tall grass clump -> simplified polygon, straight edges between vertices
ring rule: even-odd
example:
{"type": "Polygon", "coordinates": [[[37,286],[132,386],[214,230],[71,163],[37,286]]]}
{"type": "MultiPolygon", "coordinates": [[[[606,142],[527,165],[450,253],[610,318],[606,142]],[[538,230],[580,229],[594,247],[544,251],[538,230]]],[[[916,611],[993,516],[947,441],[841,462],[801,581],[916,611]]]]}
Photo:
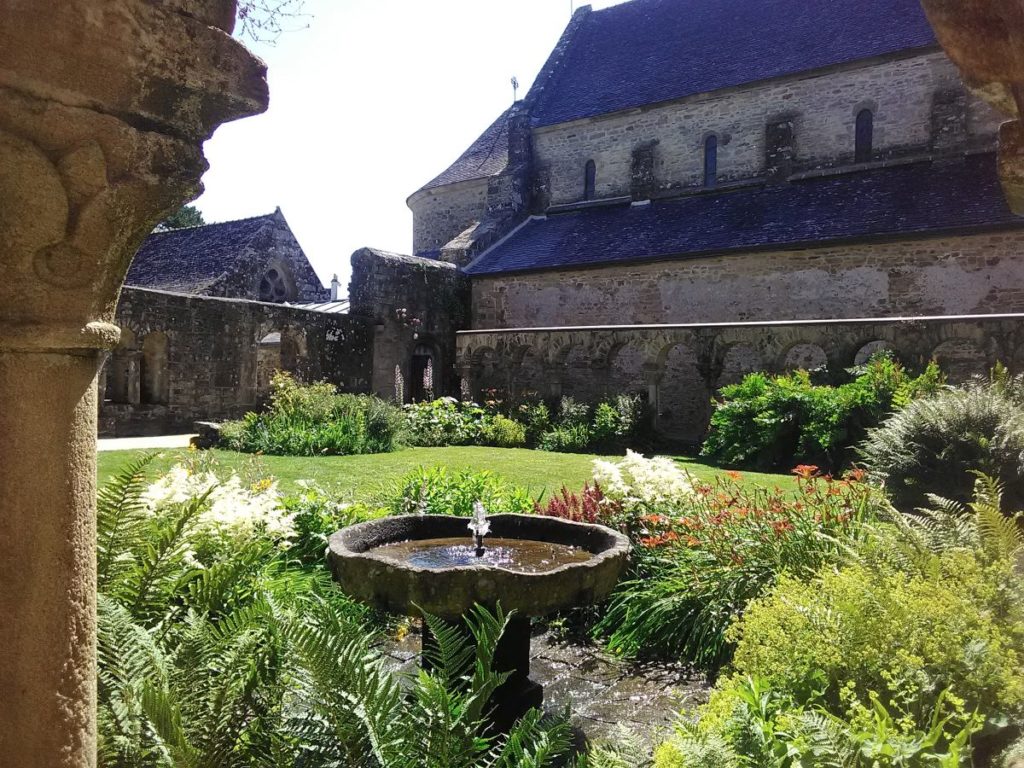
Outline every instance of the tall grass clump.
{"type": "Polygon", "coordinates": [[[1024,505],[1024,377],[1010,377],[1000,365],[988,379],[977,379],[960,388],[946,388],[927,397],[910,402],[878,427],[869,431],[859,451],[864,463],[873,477],[882,483],[898,508],[910,511],[926,502],[928,492],[966,502],[971,496],[975,469],[1004,483],[1007,503],[1014,508],[1024,505]]]}
{"type": "Polygon", "coordinates": [[[398,447],[404,426],[404,419],[401,409],[378,398],[367,395],[339,394],[333,385],[324,382],[307,385],[300,384],[289,373],[277,372],[272,379],[272,394],[269,406],[263,413],[247,413],[242,420],[225,424],[222,429],[221,445],[229,449],[244,452],[296,456],[344,455],[391,452],[398,447]]]}

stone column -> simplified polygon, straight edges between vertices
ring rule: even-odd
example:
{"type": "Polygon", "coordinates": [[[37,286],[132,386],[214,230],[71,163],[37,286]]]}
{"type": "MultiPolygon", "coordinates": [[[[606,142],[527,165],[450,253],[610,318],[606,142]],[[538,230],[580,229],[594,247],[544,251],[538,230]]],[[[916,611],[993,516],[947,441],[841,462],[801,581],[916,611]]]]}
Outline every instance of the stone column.
{"type": "Polygon", "coordinates": [[[198,193],[205,165],[200,145],[221,122],[263,110],[267,98],[264,66],[229,36],[235,13],[234,0],[60,0],[5,0],[0,5],[0,321],[0,692],[0,763],[21,768],[77,768],[96,764],[95,699],[95,495],[96,381],[101,352],[117,343],[118,331],[112,322],[121,281],[139,244],[161,218],[198,193]]]}

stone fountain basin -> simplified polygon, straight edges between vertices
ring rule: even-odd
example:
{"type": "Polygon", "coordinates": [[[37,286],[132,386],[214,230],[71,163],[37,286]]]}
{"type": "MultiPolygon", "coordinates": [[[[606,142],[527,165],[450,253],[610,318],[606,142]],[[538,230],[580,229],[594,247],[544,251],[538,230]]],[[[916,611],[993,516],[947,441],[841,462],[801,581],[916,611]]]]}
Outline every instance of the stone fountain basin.
{"type": "Polygon", "coordinates": [[[395,613],[420,617],[424,611],[451,620],[462,616],[476,604],[494,607],[498,602],[504,611],[516,611],[519,616],[540,616],[599,601],[611,592],[625,567],[630,549],[628,538],[608,528],[542,516],[503,514],[489,516],[491,528],[488,538],[534,540],[577,547],[592,553],[590,560],[567,564],[541,573],[523,573],[492,565],[455,566],[442,569],[429,569],[398,562],[373,553],[374,548],[400,541],[463,537],[470,544],[469,518],[435,515],[390,517],[358,524],[339,531],[330,538],[328,557],[333,576],[346,593],[358,600],[395,613]]]}

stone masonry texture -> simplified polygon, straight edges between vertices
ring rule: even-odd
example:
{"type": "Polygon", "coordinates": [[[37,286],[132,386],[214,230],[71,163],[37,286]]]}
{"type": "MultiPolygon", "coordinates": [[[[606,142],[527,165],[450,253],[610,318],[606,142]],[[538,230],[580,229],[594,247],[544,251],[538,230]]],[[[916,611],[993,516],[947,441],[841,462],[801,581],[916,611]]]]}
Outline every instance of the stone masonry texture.
{"type": "Polygon", "coordinates": [[[101,385],[100,430],[102,435],[119,436],[189,432],[195,421],[237,418],[260,406],[268,393],[263,385],[270,371],[260,377],[261,352],[268,345],[275,355],[269,368],[290,371],[303,381],[327,381],[350,393],[370,391],[373,327],[366,319],[259,302],[182,295],[142,289],[124,288],[115,321],[123,328],[122,346],[112,352],[101,375],[101,385]],[[167,402],[157,403],[115,401],[110,400],[108,382],[119,362],[128,356],[138,358],[147,335],[159,333],[167,338],[167,402]],[[275,344],[260,344],[269,336],[280,340],[275,344]]]}
{"type": "Polygon", "coordinates": [[[776,252],[763,252],[576,270],[559,270],[481,277],[473,280],[473,329],[668,323],[691,323],[965,314],[1024,311],[1024,232],[1008,232],[776,252]]]}

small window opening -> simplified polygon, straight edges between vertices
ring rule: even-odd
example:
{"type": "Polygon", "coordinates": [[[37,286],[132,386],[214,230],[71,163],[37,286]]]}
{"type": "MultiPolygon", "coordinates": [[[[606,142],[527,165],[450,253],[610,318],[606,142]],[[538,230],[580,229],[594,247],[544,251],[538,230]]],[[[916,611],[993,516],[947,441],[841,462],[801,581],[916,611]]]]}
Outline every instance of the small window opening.
{"type": "Polygon", "coordinates": [[[718,141],[717,136],[711,135],[706,138],[704,146],[704,187],[714,187],[717,183],[718,161],[718,141]]]}
{"type": "Polygon", "coordinates": [[[872,159],[873,151],[873,112],[869,109],[864,109],[859,112],[856,118],[855,147],[855,162],[860,163],[868,162],[872,159]]]}
{"type": "Polygon", "coordinates": [[[596,163],[592,160],[588,160],[585,167],[584,200],[591,200],[595,198],[596,180],[596,163]]]}

